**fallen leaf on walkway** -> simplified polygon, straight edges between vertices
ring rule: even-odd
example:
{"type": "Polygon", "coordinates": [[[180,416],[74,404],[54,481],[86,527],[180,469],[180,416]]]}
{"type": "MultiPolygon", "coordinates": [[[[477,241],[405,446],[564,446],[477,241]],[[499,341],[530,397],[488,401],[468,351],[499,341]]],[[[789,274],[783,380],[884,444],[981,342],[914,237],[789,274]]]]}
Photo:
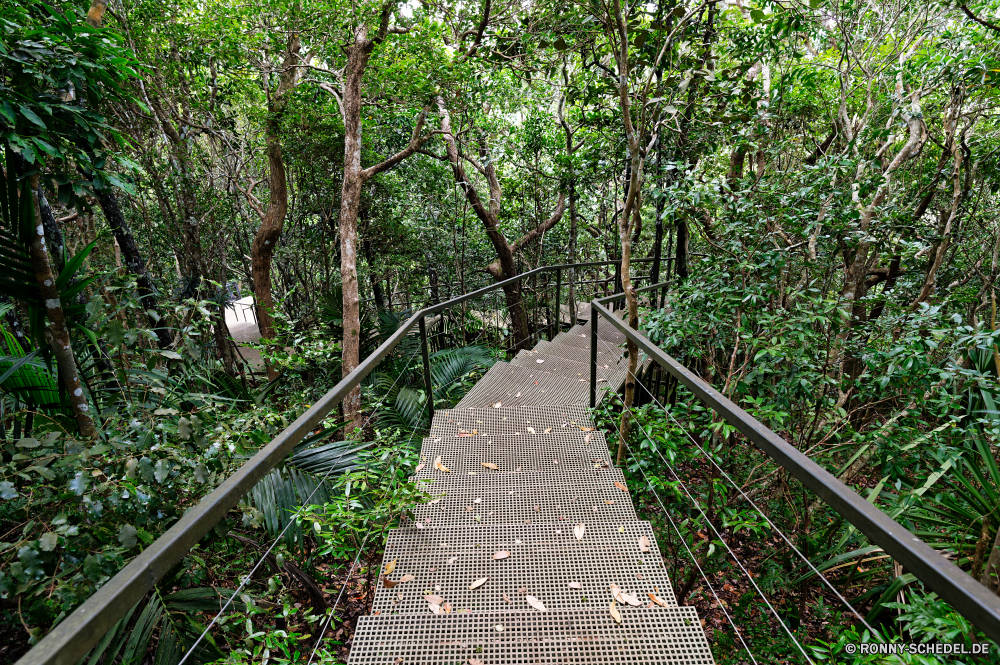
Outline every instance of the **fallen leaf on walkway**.
{"type": "Polygon", "coordinates": [[[559,461],[557,460],[553,460],[553,463],[556,465],[560,464],[559,463],[559,461]]]}
{"type": "Polygon", "coordinates": [[[649,552],[651,544],[649,538],[644,535],[639,540],[639,548],[641,552],[649,552]]]}
{"type": "Polygon", "coordinates": [[[618,624],[622,624],[622,618],[620,613],[616,607],[615,601],[611,601],[609,608],[609,611],[611,615],[618,624]]]}
{"type": "Polygon", "coordinates": [[[522,542],[520,539],[516,539],[515,542],[515,544],[519,545],[523,543],[522,542]]]}
{"type": "Polygon", "coordinates": [[[415,525],[417,529],[423,529],[425,528],[424,524],[418,522],[415,525]]]}
{"type": "Polygon", "coordinates": [[[428,603],[439,605],[443,604],[445,601],[441,596],[435,595],[425,595],[424,598],[428,603]]]}
{"type": "Polygon", "coordinates": [[[592,432],[596,430],[596,428],[592,427],[585,427],[581,426],[580,429],[585,432],[592,432]]]}
{"type": "Polygon", "coordinates": [[[504,628],[504,626],[499,624],[495,626],[496,631],[499,632],[503,632],[504,628]]]}
{"type": "Polygon", "coordinates": [[[498,470],[498,465],[494,464],[495,463],[482,462],[481,465],[489,469],[496,470],[498,470]]]}
{"type": "Polygon", "coordinates": [[[569,582],[569,588],[574,589],[582,589],[582,584],[579,582],[569,582]]]}
{"type": "Polygon", "coordinates": [[[440,605],[431,603],[430,602],[429,607],[430,611],[434,614],[437,615],[441,613],[441,610],[440,605]]]}
{"type": "Polygon", "coordinates": [[[585,530],[585,524],[577,524],[574,529],[574,533],[577,539],[578,540],[582,540],[584,536],[585,530]]]}
{"type": "Polygon", "coordinates": [[[614,505],[614,501],[607,500],[603,501],[608,505],[614,505]]]}
{"type": "Polygon", "coordinates": [[[478,515],[475,515],[475,519],[477,522],[481,522],[482,521],[482,517],[480,514],[476,514],[478,515]]]}
{"type": "Polygon", "coordinates": [[[484,665],[484,662],[480,660],[472,658],[471,658],[469,659],[468,660],[468,665],[484,665]]]}
{"type": "Polygon", "coordinates": [[[536,434],[536,431],[531,427],[526,427],[527,431],[532,434],[536,434]]]}
{"type": "Polygon", "coordinates": [[[648,593],[649,598],[658,605],[662,607],[666,607],[667,605],[665,601],[653,593],[648,593]]]}
{"type": "Polygon", "coordinates": [[[635,606],[639,606],[643,603],[634,595],[626,594],[621,594],[621,598],[630,605],[635,606]]]}
{"type": "Polygon", "coordinates": [[[387,575],[392,573],[395,569],[397,564],[397,560],[395,559],[386,565],[384,573],[387,575]]]}
{"type": "Polygon", "coordinates": [[[400,582],[390,580],[383,576],[381,581],[386,588],[390,589],[396,586],[400,582]]]}
{"type": "Polygon", "coordinates": [[[536,505],[534,507],[535,512],[540,512],[540,506],[536,505]]]}
{"type": "Polygon", "coordinates": [[[644,580],[644,575],[640,573],[636,573],[636,578],[640,580],[644,580]]]}
{"type": "Polygon", "coordinates": [[[474,435],[470,432],[462,430],[461,429],[457,435],[459,437],[467,437],[472,436],[474,435]]]}
{"type": "Polygon", "coordinates": [[[621,490],[627,493],[628,491],[627,486],[626,486],[622,483],[619,481],[615,481],[615,486],[621,490]]]}
{"type": "Polygon", "coordinates": [[[547,434],[551,432],[553,428],[549,427],[544,430],[544,433],[547,434]]]}
{"type": "Polygon", "coordinates": [[[493,404],[494,409],[495,408],[500,408],[502,407],[502,403],[499,401],[493,404]]]}
{"type": "Polygon", "coordinates": [[[584,440],[585,443],[589,443],[591,439],[592,436],[593,435],[589,433],[585,435],[584,440]]]}
{"type": "Polygon", "coordinates": [[[504,559],[510,556],[510,552],[502,550],[497,552],[496,552],[493,558],[495,560],[504,559]]]}
{"type": "Polygon", "coordinates": [[[524,594],[527,593],[527,587],[522,587],[518,589],[518,593],[524,594]]]}
{"type": "Polygon", "coordinates": [[[415,580],[417,578],[413,575],[411,574],[407,574],[400,578],[400,579],[398,583],[404,583],[406,582],[415,580]]]}
{"type": "Polygon", "coordinates": [[[593,505],[593,510],[594,512],[598,512],[599,511],[599,507],[595,505],[594,507],[593,505]]]}
{"type": "Polygon", "coordinates": [[[470,512],[473,510],[474,510],[472,506],[466,506],[466,512],[470,512]]]}
{"type": "Polygon", "coordinates": [[[474,581],[469,587],[470,590],[473,590],[481,586],[487,582],[489,578],[481,578],[481,579],[474,581]]]}
{"type": "Polygon", "coordinates": [[[446,613],[451,613],[452,609],[450,603],[446,602],[442,605],[442,610],[446,613]]]}
{"type": "Polygon", "coordinates": [[[521,394],[523,393],[519,392],[515,395],[516,398],[521,396],[521,394]]]}
{"type": "Polygon", "coordinates": [[[458,556],[450,558],[447,562],[447,565],[450,565],[457,561],[458,557],[456,557],[458,556]]]}
{"type": "Polygon", "coordinates": [[[448,468],[443,465],[441,456],[438,456],[435,460],[434,464],[435,468],[441,471],[446,472],[452,472],[448,468]]]}
{"type": "Polygon", "coordinates": [[[403,600],[403,596],[402,592],[397,592],[397,598],[400,602],[401,601],[403,600]]]}
{"type": "Polygon", "coordinates": [[[502,596],[505,601],[510,604],[512,604],[512,602],[507,595],[508,594],[503,594],[502,596]]]}
{"type": "Polygon", "coordinates": [[[480,498],[476,498],[473,503],[476,504],[480,504],[482,503],[482,499],[480,498]]]}
{"type": "Polygon", "coordinates": [[[404,662],[404,661],[403,657],[396,658],[395,665],[399,665],[404,662]]]}
{"type": "Polygon", "coordinates": [[[418,472],[422,470],[426,465],[426,463],[422,462],[420,463],[419,463],[415,469],[415,472],[418,472]]]}
{"type": "Polygon", "coordinates": [[[527,603],[532,607],[540,611],[546,611],[545,607],[539,600],[532,596],[528,595],[527,594],[526,599],[527,603]]]}

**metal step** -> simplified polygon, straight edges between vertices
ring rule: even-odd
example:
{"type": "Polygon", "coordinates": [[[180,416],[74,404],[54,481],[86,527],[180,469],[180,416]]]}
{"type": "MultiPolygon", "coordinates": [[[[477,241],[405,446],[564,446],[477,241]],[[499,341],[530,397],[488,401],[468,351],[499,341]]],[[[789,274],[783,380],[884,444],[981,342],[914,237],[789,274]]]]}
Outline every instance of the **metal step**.
{"type": "Polygon", "coordinates": [[[570,474],[554,465],[552,469],[481,473],[477,472],[464,475],[434,471],[427,472],[427,466],[417,475],[408,478],[413,482],[419,482],[424,491],[436,497],[444,493],[453,494],[472,494],[479,495],[485,492],[509,491],[515,485],[523,488],[536,487],[540,488],[551,487],[556,484],[575,483],[580,486],[589,485],[603,485],[608,482],[618,482],[628,487],[622,471],[615,467],[590,468],[583,470],[575,470],[570,474]]]}
{"type": "Polygon", "coordinates": [[[465,396],[455,408],[484,407],[499,403],[508,406],[516,406],[540,404],[556,405],[563,404],[580,404],[589,400],[589,382],[567,382],[565,378],[534,369],[513,366],[507,363],[497,363],[487,373],[465,396]]]}
{"type": "Polygon", "coordinates": [[[454,437],[463,432],[476,432],[478,436],[502,435],[517,431],[526,431],[526,427],[531,426],[539,432],[549,427],[581,429],[595,427],[587,408],[581,404],[568,405],[542,405],[493,408],[472,408],[440,410],[436,411],[431,425],[431,437],[454,437]]]}
{"type": "Polygon", "coordinates": [[[376,588],[373,610],[385,614],[430,614],[425,595],[435,594],[449,603],[454,613],[463,610],[477,612],[537,611],[525,602],[524,595],[529,594],[541,601],[548,610],[575,609],[604,606],[611,598],[609,591],[612,584],[642,600],[642,605],[654,605],[648,594],[652,593],[669,606],[677,606],[664,563],[658,552],[640,550],[640,538],[652,539],[652,531],[647,522],[628,522],[629,539],[612,524],[584,524],[583,538],[579,541],[574,534],[575,525],[540,525],[520,526],[526,539],[514,536],[511,527],[490,527],[478,529],[406,529],[407,534],[393,533],[383,561],[397,561],[389,583],[411,574],[415,579],[389,588],[381,581],[376,588]],[[488,579],[481,587],[469,590],[472,581],[488,579]],[[462,539],[462,532],[475,532],[477,543],[471,538],[462,539]],[[429,540],[438,546],[420,547],[415,542],[429,540]],[[570,588],[572,582],[578,583],[581,588],[570,588]],[[506,557],[497,560],[498,553],[506,557]]]}
{"type": "Polygon", "coordinates": [[[439,665],[478,662],[488,665],[559,663],[632,665],[636,663],[683,665],[712,665],[714,661],[695,609],[691,607],[645,608],[617,608],[622,620],[621,625],[610,615],[605,593],[601,607],[593,609],[493,614],[453,614],[442,616],[365,616],[359,618],[347,665],[439,665]]]}
{"type": "Polygon", "coordinates": [[[439,455],[443,465],[456,475],[467,475],[471,472],[485,474],[514,471],[518,469],[533,470],[560,468],[570,470],[592,469],[596,459],[611,464],[607,443],[601,432],[586,433],[566,428],[558,428],[546,434],[544,429],[533,434],[527,431],[507,436],[481,437],[439,437],[423,439],[420,459],[428,465],[415,475],[419,477],[433,477],[446,474],[433,468],[433,463],[439,455]],[[498,465],[496,470],[485,467],[483,463],[498,465]],[[589,434],[590,440],[584,441],[589,434]]]}
{"type": "Polygon", "coordinates": [[[508,484],[498,483],[481,493],[446,494],[432,503],[417,504],[412,507],[413,521],[421,523],[426,527],[462,525],[470,526],[525,523],[606,521],[618,524],[637,519],[628,494],[616,487],[610,479],[600,484],[576,485],[569,476],[567,485],[546,485],[525,486],[520,481],[508,484]]]}
{"type": "MultiPolygon", "coordinates": [[[[555,342],[542,341],[537,344],[533,351],[548,355],[562,357],[586,365],[589,372],[590,356],[589,346],[584,347],[573,344],[566,345],[555,342]]],[[[598,357],[598,366],[607,369],[624,367],[619,349],[615,348],[613,353],[606,352],[603,348],[599,348],[598,357]]]]}
{"type": "MultiPolygon", "coordinates": [[[[548,354],[543,351],[525,351],[521,351],[510,363],[513,366],[520,366],[529,369],[536,368],[548,373],[585,383],[589,386],[590,375],[589,354],[587,355],[586,362],[582,362],[548,354]]],[[[622,384],[627,373],[627,368],[616,365],[606,368],[598,364],[597,380],[616,388],[622,384]]]]}

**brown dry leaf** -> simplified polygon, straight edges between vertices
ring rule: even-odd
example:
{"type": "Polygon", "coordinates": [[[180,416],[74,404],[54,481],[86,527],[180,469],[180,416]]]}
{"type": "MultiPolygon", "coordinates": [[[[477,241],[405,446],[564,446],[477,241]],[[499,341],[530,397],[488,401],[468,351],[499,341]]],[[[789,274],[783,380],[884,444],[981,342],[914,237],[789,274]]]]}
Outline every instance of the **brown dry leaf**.
{"type": "Polygon", "coordinates": [[[450,603],[446,602],[442,605],[442,610],[446,613],[451,613],[452,609],[450,603]]]}
{"type": "Polygon", "coordinates": [[[481,462],[481,465],[486,468],[494,470],[498,470],[498,466],[494,463],[485,462],[481,462]]]}
{"type": "Polygon", "coordinates": [[[383,573],[387,575],[392,573],[395,569],[397,564],[397,560],[395,559],[386,565],[383,573]]]}
{"type": "Polygon", "coordinates": [[[614,501],[607,500],[603,501],[608,505],[614,505],[614,501]]]}
{"type": "Polygon", "coordinates": [[[504,600],[505,601],[510,604],[512,604],[512,602],[507,595],[508,594],[503,594],[502,596],[504,600]]]}
{"type": "Polygon", "coordinates": [[[611,615],[618,624],[622,624],[622,618],[620,613],[616,606],[615,602],[613,600],[609,607],[609,611],[611,615]]]}
{"type": "Polygon", "coordinates": [[[510,557],[510,552],[502,550],[496,552],[493,558],[495,560],[504,559],[510,557]]]}
{"type": "Polygon", "coordinates": [[[437,595],[426,595],[422,598],[431,604],[442,605],[445,601],[441,596],[437,595]]]}
{"type": "Polygon", "coordinates": [[[528,432],[532,434],[536,434],[536,432],[533,427],[530,427],[530,426],[526,428],[528,432]]]}
{"type": "Polygon", "coordinates": [[[434,614],[437,615],[441,613],[441,610],[440,605],[431,603],[430,602],[429,607],[430,611],[434,614]]]}
{"type": "Polygon", "coordinates": [[[527,587],[522,587],[518,589],[518,593],[524,594],[527,593],[527,587]]]}
{"type": "Polygon", "coordinates": [[[536,598],[532,596],[528,595],[525,598],[528,604],[532,607],[542,612],[546,611],[545,606],[536,598]]]}
{"type": "Polygon", "coordinates": [[[544,433],[547,434],[551,432],[552,430],[552,428],[551,427],[544,429],[544,433]]]}
{"type": "Polygon", "coordinates": [[[502,403],[499,401],[493,404],[494,409],[495,408],[500,408],[502,407],[502,403]]]}
{"type": "Polygon", "coordinates": [[[624,484],[619,481],[615,481],[615,486],[621,490],[627,493],[628,493],[628,488],[624,484]]]}
{"type": "Polygon", "coordinates": [[[585,432],[592,432],[596,430],[596,428],[592,427],[585,427],[581,426],[580,429],[585,432]]]}
{"type": "Polygon", "coordinates": [[[415,469],[415,472],[418,472],[422,470],[426,465],[426,463],[422,462],[420,463],[419,463],[415,469]]]}
{"type": "Polygon", "coordinates": [[[395,587],[400,582],[390,580],[383,576],[381,581],[386,588],[391,589],[395,587]]]}
{"type": "Polygon", "coordinates": [[[734,587],[730,584],[727,583],[723,585],[723,589],[726,591],[730,592],[735,591],[735,587],[734,587]]]}
{"type": "Polygon", "coordinates": [[[468,665],[484,665],[484,662],[478,659],[470,658],[468,660],[468,665]]]}
{"type": "Polygon", "coordinates": [[[415,580],[416,578],[414,575],[410,574],[406,574],[397,582],[400,583],[404,583],[406,582],[415,580]]]}
{"type": "Polygon", "coordinates": [[[459,437],[469,437],[473,436],[473,434],[469,432],[463,431],[458,431],[460,432],[456,435],[459,437]]]}
{"type": "Polygon", "coordinates": [[[647,593],[648,596],[653,602],[662,607],[667,607],[666,602],[653,593],[647,593]]]}
{"type": "Polygon", "coordinates": [[[589,443],[591,440],[592,434],[589,433],[585,435],[584,440],[585,443],[589,443]]]}
{"type": "Polygon", "coordinates": [[[394,665],[399,665],[404,662],[404,661],[403,657],[398,657],[400,658],[397,658],[394,665]]]}
{"type": "Polygon", "coordinates": [[[487,582],[489,578],[482,578],[477,580],[470,584],[469,590],[473,590],[481,586],[487,582]]]}
{"type": "Polygon", "coordinates": [[[620,589],[616,584],[612,584],[610,588],[611,594],[615,600],[624,603],[626,602],[623,599],[623,595],[620,589]]]}
{"type": "Polygon", "coordinates": [[[582,584],[578,582],[569,582],[569,588],[574,589],[582,589],[582,584]]]}
{"type": "Polygon", "coordinates": [[[441,471],[450,473],[452,471],[443,465],[441,456],[438,456],[434,462],[434,467],[441,471]]]}
{"type": "Polygon", "coordinates": [[[574,534],[578,540],[582,540],[584,536],[585,530],[585,524],[580,523],[574,527],[574,534]]]}
{"type": "Polygon", "coordinates": [[[639,540],[639,548],[641,552],[649,552],[651,545],[650,541],[648,537],[644,535],[639,540]]]}

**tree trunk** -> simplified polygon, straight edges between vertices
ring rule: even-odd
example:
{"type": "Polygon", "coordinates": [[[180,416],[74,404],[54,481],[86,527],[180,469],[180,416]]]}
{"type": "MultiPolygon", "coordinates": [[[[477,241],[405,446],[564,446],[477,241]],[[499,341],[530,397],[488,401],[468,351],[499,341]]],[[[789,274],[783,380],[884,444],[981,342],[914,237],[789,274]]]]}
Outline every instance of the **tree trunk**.
{"type": "MultiPolygon", "coordinates": [[[[59,377],[67,393],[71,406],[82,436],[93,439],[97,434],[81,384],[67,326],[55,277],[52,272],[46,245],[46,241],[39,204],[37,199],[34,203],[35,230],[28,250],[50,324],[49,329],[51,340],[50,346],[56,359],[59,377]]],[[[38,183],[38,175],[31,177],[32,198],[37,197],[38,183]]]]}
{"type": "MultiPolygon", "coordinates": [[[[359,289],[357,273],[358,216],[362,184],[361,150],[362,146],[361,95],[361,83],[371,50],[366,27],[362,26],[357,32],[354,45],[348,49],[348,61],[344,73],[343,96],[343,107],[345,130],[344,174],[342,187],[339,229],[341,244],[342,315],[343,319],[342,374],[346,377],[360,364],[360,318],[359,289]]],[[[360,388],[355,387],[344,400],[345,416],[354,421],[353,429],[361,426],[360,413],[360,388]]]]}
{"type": "MultiPolygon", "coordinates": [[[[296,84],[298,71],[295,67],[299,58],[300,42],[297,34],[293,32],[289,38],[278,88],[269,100],[268,118],[266,124],[266,148],[269,170],[269,204],[254,239],[251,250],[251,264],[258,328],[263,339],[274,340],[277,336],[272,315],[274,308],[272,293],[271,266],[275,247],[280,239],[288,206],[287,180],[279,136],[281,119],[289,94],[296,84]]],[[[277,375],[277,371],[268,364],[268,377],[273,380],[277,375]]]]}
{"type": "Polygon", "coordinates": [[[385,300],[385,296],[381,282],[377,273],[371,240],[365,240],[362,245],[368,267],[369,278],[373,291],[373,296],[377,310],[382,311],[387,309],[385,300]]]}
{"type": "MultiPolygon", "coordinates": [[[[569,201],[570,223],[567,257],[567,262],[571,264],[577,263],[578,222],[576,208],[575,175],[571,174],[569,185],[569,201]]],[[[574,268],[569,268],[567,275],[568,282],[568,293],[569,321],[571,327],[577,324],[577,307],[575,281],[576,274],[574,268]]],[[[557,322],[561,321],[561,312],[556,312],[557,322]]]]}
{"type": "Polygon", "coordinates": [[[137,288],[141,303],[148,317],[152,328],[157,337],[158,348],[167,349],[172,343],[172,337],[169,330],[164,324],[164,319],[159,309],[155,288],[132,232],[120,209],[115,191],[106,188],[97,193],[98,202],[121,250],[123,259],[130,273],[135,274],[137,279],[137,288]]]}

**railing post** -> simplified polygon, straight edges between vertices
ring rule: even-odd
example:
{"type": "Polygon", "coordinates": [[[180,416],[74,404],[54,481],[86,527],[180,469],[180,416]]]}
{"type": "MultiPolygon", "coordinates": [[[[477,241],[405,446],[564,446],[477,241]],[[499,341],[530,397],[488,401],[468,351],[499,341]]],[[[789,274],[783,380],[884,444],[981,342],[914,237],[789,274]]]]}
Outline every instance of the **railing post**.
{"type": "MultiPolygon", "coordinates": [[[[561,268],[556,268],[556,275],[555,306],[555,334],[561,332],[561,281],[561,268]]],[[[550,341],[552,341],[554,335],[550,328],[550,341]]]]}
{"type": "Polygon", "coordinates": [[[430,368],[425,318],[423,315],[419,321],[419,329],[421,341],[421,350],[422,354],[424,383],[427,394],[428,414],[431,421],[434,417],[433,394],[433,389],[430,368]]]}
{"type": "Polygon", "coordinates": [[[597,353],[598,334],[598,322],[599,312],[592,302],[591,306],[590,325],[591,328],[590,351],[591,360],[590,365],[590,407],[595,409],[596,405],[597,353]]]}

